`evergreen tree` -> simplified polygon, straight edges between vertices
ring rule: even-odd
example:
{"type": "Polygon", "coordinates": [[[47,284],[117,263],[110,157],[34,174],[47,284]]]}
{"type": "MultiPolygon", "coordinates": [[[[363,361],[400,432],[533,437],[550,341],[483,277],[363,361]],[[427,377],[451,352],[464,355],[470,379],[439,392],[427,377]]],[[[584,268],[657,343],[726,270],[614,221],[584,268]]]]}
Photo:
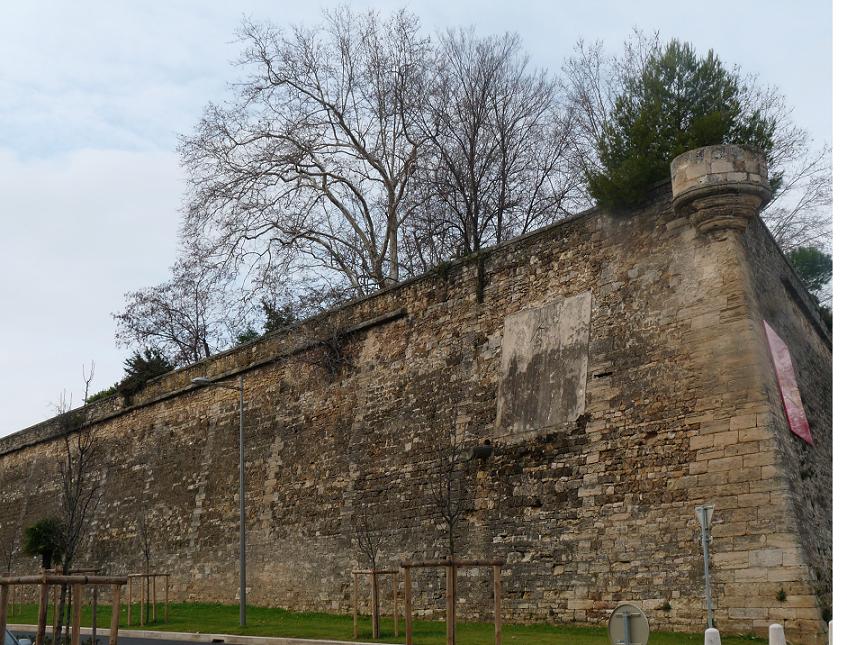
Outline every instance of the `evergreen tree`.
{"type": "Polygon", "coordinates": [[[833,271],[832,256],[814,247],[800,247],[788,252],[788,258],[806,287],[813,294],[818,295],[825,285],[831,280],[833,271]]]}
{"type": "Polygon", "coordinates": [[[275,330],[292,326],[298,319],[294,305],[289,302],[278,306],[273,302],[267,299],[262,299],[261,304],[265,320],[263,325],[265,334],[275,330]]]}
{"type": "MultiPolygon", "coordinates": [[[[624,74],[621,92],[616,96],[614,107],[599,143],[600,172],[586,171],[589,191],[599,204],[617,207],[635,206],[646,199],[653,184],[668,177],[669,162],[677,155],[697,147],[725,143],[749,145],[770,153],[773,148],[773,138],[776,122],[742,100],[747,92],[737,71],[727,69],[712,50],[701,58],[690,44],[673,40],[652,53],[641,68],[634,67],[624,74]]],[[[780,174],[771,177],[775,188],[780,180],[780,174]]]]}
{"type": "Polygon", "coordinates": [[[236,346],[250,342],[259,338],[262,335],[251,326],[249,326],[241,332],[236,335],[234,340],[236,346]]]}
{"type": "Polygon", "coordinates": [[[124,361],[125,376],[117,385],[117,390],[128,400],[136,393],[140,391],[149,380],[173,370],[175,366],[158,349],[146,348],[142,351],[137,351],[124,361]]]}

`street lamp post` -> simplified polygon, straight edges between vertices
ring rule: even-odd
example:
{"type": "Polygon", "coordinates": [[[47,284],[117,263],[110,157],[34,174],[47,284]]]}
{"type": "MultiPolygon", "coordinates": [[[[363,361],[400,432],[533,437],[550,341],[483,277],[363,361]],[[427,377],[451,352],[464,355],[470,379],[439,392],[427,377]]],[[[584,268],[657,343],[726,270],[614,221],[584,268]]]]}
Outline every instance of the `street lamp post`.
{"type": "Polygon", "coordinates": [[[705,595],[707,611],[707,628],[714,628],[713,607],[711,594],[710,575],[709,543],[710,541],[709,535],[714,509],[714,505],[703,505],[695,507],[695,514],[701,529],[701,540],[704,558],[704,579],[705,595]]]}
{"type": "Polygon", "coordinates": [[[239,391],[239,530],[240,536],[239,559],[239,576],[240,594],[239,618],[241,627],[246,627],[246,533],[245,510],[245,474],[244,461],[245,457],[244,442],[244,376],[239,374],[238,385],[230,385],[225,382],[215,382],[206,377],[195,377],[190,381],[196,385],[217,387],[239,391]]]}

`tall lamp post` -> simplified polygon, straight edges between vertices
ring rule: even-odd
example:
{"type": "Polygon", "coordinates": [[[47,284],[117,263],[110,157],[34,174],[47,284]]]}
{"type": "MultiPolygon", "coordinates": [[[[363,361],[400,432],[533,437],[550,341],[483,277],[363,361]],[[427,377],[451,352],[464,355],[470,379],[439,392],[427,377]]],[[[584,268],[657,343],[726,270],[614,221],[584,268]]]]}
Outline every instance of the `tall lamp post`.
{"type": "Polygon", "coordinates": [[[704,579],[705,595],[707,611],[707,627],[711,629],[714,625],[710,580],[709,536],[714,509],[714,505],[704,505],[695,507],[695,514],[700,525],[701,531],[701,540],[704,558],[704,579]]]}
{"type": "Polygon", "coordinates": [[[240,538],[239,561],[240,602],[239,611],[240,627],[246,627],[246,540],[245,517],[245,479],[244,456],[244,377],[240,374],[236,386],[225,381],[221,382],[216,382],[206,377],[198,377],[191,379],[192,383],[199,386],[209,386],[239,391],[239,526],[240,538]]]}

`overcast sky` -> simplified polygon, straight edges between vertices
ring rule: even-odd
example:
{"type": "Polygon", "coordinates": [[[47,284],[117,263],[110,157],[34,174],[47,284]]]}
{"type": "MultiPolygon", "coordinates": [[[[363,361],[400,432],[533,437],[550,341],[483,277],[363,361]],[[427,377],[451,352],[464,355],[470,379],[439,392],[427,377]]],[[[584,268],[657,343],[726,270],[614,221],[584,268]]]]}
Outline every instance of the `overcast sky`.
{"type": "MultiPolygon", "coordinates": [[[[243,16],[280,23],[312,24],[334,3],[250,1],[95,1],[3,3],[0,25],[0,305],[0,437],[49,417],[63,388],[80,398],[83,362],[96,361],[95,389],[105,388],[120,378],[127,350],[115,347],[112,314],[120,308],[124,292],[165,280],[175,253],[183,182],[175,151],[177,134],[190,132],[206,103],[227,97],[227,83],[238,79],[239,71],[230,64],[240,51],[233,35],[243,16]]],[[[701,52],[713,47],[724,60],[760,75],[763,82],[779,86],[794,107],[796,121],[820,141],[831,141],[831,3],[819,0],[797,1],[611,2],[425,0],[404,2],[352,2],[352,8],[376,7],[387,12],[405,5],[420,16],[425,30],[433,32],[452,26],[475,25],[481,34],[517,30],[536,63],[556,70],[579,37],[602,40],[615,51],[634,26],[691,41],[701,52]]]]}

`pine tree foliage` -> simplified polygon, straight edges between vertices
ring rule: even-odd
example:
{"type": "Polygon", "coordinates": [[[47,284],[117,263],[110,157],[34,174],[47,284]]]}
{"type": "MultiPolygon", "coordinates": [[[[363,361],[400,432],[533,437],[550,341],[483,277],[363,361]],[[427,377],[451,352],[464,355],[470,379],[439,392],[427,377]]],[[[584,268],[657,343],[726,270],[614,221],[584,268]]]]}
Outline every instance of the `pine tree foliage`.
{"type": "MultiPolygon", "coordinates": [[[[725,143],[748,145],[763,150],[768,156],[773,151],[776,120],[756,108],[745,105],[744,97],[748,91],[737,70],[727,69],[712,50],[700,57],[690,44],[672,39],[665,47],[653,52],[642,69],[633,70],[623,76],[623,91],[616,97],[608,127],[599,141],[598,154],[601,168],[587,171],[588,190],[599,203],[612,206],[636,206],[648,197],[651,185],[668,177],[668,165],[675,156],[697,147],[725,143]]],[[[777,189],[781,179],[780,172],[771,177],[773,189],[777,189]]]]}
{"type": "Polygon", "coordinates": [[[788,257],[807,289],[813,294],[818,296],[831,279],[833,271],[833,264],[831,255],[815,247],[799,247],[789,252],[788,257]]]}

